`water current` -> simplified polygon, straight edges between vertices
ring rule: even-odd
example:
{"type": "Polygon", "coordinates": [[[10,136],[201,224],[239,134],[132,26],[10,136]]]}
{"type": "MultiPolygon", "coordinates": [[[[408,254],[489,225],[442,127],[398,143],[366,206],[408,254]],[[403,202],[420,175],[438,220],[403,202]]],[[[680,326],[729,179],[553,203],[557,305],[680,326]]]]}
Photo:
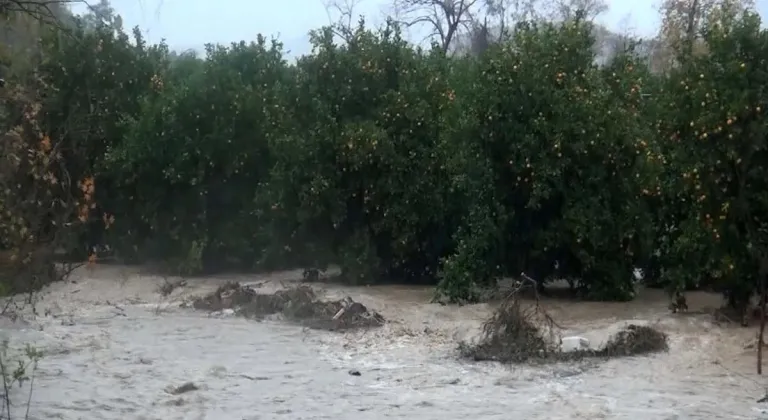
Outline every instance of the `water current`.
{"type": "MultiPolygon", "coordinates": [[[[670,352],[651,356],[534,367],[465,362],[457,359],[456,342],[474,337],[493,307],[485,304],[459,307],[429,304],[429,288],[388,286],[351,288],[326,285],[321,287],[328,296],[349,295],[385,316],[390,322],[381,329],[343,334],[307,330],[275,320],[261,322],[206,314],[178,307],[184,298],[209,292],[228,279],[274,287],[301,277],[297,271],[270,275],[187,279],[187,286],[164,298],[157,291],[162,278],[143,274],[132,268],[106,266],[78,273],[69,281],[47,287],[36,306],[37,316],[25,308],[19,321],[2,320],[0,331],[14,350],[29,342],[46,353],[35,375],[29,418],[34,419],[159,419],[253,420],[258,419],[464,419],[470,416],[479,419],[768,419],[757,399],[764,395],[767,382],[755,374],[755,349],[744,347],[755,335],[755,329],[713,325],[709,316],[695,312],[719,305],[719,297],[698,292],[689,296],[690,316],[669,315],[663,291],[645,290],[631,303],[544,302],[549,312],[572,334],[579,334],[599,343],[628,322],[656,324],[670,335],[670,352]],[[169,393],[170,388],[193,381],[200,389],[179,395],[169,393]]],[[[13,391],[16,418],[22,418],[27,387],[13,391]]]]}

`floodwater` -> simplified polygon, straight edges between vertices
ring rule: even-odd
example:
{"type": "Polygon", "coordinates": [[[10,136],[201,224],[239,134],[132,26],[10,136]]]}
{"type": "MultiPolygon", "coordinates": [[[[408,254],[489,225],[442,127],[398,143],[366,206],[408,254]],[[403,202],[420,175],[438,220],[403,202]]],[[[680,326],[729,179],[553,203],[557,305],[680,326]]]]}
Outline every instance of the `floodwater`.
{"type": "MultiPolygon", "coordinates": [[[[629,321],[654,324],[670,333],[671,352],[652,356],[536,367],[458,361],[455,342],[476,336],[490,305],[444,306],[429,304],[430,289],[392,286],[353,288],[325,285],[325,293],[334,297],[344,293],[383,314],[390,322],[381,329],[343,334],[313,331],[275,321],[260,322],[205,314],[178,307],[184,298],[209,292],[228,279],[248,283],[267,282],[264,287],[274,287],[301,277],[297,271],[270,275],[189,279],[187,285],[165,298],[156,291],[163,278],[141,274],[133,268],[107,266],[75,274],[73,281],[50,286],[36,305],[36,316],[27,308],[18,310],[23,320],[0,322],[0,331],[17,349],[29,342],[46,353],[35,375],[29,418],[34,419],[203,419],[220,420],[243,419],[463,419],[469,416],[482,419],[753,419],[768,418],[756,401],[764,395],[766,382],[755,374],[755,348],[744,349],[755,335],[755,329],[713,326],[708,316],[694,312],[719,305],[718,297],[701,293],[689,295],[690,316],[675,316],[666,311],[667,298],[659,291],[644,290],[634,303],[589,303],[546,301],[545,306],[567,331],[599,342],[629,321]],[[168,390],[191,381],[200,389],[174,396],[168,390]]],[[[28,387],[12,391],[17,419],[24,413],[28,387]]]]}

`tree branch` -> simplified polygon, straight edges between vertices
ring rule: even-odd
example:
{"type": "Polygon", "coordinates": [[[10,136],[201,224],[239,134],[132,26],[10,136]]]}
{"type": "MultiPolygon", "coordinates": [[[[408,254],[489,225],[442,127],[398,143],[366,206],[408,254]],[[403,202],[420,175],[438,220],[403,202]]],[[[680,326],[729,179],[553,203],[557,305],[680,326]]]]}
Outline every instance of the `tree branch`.
{"type": "Polygon", "coordinates": [[[399,15],[406,17],[400,21],[407,26],[411,27],[422,24],[426,24],[431,27],[431,36],[439,35],[441,48],[447,53],[456,36],[462,28],[466,28],[472,20],[472,12],[479,0],[394,0],[394,6],[399,15]]]}
{"type": "Polygon", "coordinates": [[[0,15],[6,16],[12,14],[23,14],[31,17],[34,19],[48,23],[61,23],[56,13],[52,8],[67,6],[71,4],[84,4],[90,8],[92,7],[85,0],[0,0],[0,15]]]}

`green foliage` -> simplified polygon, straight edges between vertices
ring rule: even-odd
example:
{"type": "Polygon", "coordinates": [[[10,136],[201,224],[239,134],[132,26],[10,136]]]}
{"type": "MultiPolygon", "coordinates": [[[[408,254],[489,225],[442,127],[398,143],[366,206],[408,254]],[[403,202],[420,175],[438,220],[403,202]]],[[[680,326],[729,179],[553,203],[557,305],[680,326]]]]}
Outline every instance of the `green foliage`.
{"type": "Polygon", "coordinates": [[[138,244],[157,259],[198,258],[197,266],[208,269],[226,256],[235,265],[251,269],[252,257],[265,243],[253,240],[260,234],[259,209],[254,203],[270,168],[269,139],[282,135],[290,124],[285,108],[288,74],[280,53],[280,45],[274,42],[270,45],[263,38],[254,44],[239,43],[227,48],[208,45],[206,60],[189,59],[150,79],[157,87],[143,98],[139,111],[125,119],[126,133],[121,142],[113,147],[104,163],[105,171],[114,177],[112,185],[117,191],[131,191],[130,195],[115,194],[116,229],[129,245],[138,244]]]}
{"type": "Polygon", "coordinates": [[[705,33],[705,40],[709,50],[707,55],[690,57],[670,75],[666,85],[667,117],[660,126],[660,137],[664,140],[670,162],[665,208],[676,210],[679,222],[669,241],[666,283],[678,288],[690,284],[712,287],[725,292],[733,305],[743,306],[757,285],[759,264],[765,259],[768,241],[767,219],[768,209],[766,136],[768,132],[766,116],[768,75],[764,62],[768,56],[768,32],[760,28],[758,15],[748,13],[742,16],[723,14],[708,24],[705,33]]]}
{"type": "Polygon", "coordinates": [[[295,74],[294,130],[284,137],[273,137],[271,146],[275,158],[270,185],[276,217],[272,220],[273,238],[285,238],[290,252],[311,252],[315,257],[311,263],[323,266],[329,263],[328,258],[341,257],[345,277],[352,282],[368,282],[394,278],[416,281],[435,276],[441,256],[450,245],[452,223],[448,219],[457,203],[451,200],[448,170],[443,163],[449,132],[443,129],[443,110],[451,105],[451,93],[441,67],[443,55],[411,49],[390,24],[377,33],[366,31],[362,23],[347,46],[335,45],[330,30],[316,32],[313,37],[314,54],[298,61],[295,74]]]}
{"type": "MultiPolygon", "coordinates": [[[[459,248],[458,253],[471,253],[450,261],[449,268],[463,259],[468,265],[463,271],[477,270],[471,278],[486,282],[494,275],[484,267],[501,266],[506,274],[516,275],[522,270],[542,282],[558,276],[573,279],[587,297],[602,299],[629,299],[635,291],[632,282],[633,264],[646,255],[652,225],[642,191],[651,189],[654,176],[649,130],[641,112],[640,86],[643,81],[635,69],[641,66],[628,54],[615,61],[613,67],[601,71],[593,63],[591,27],[586,22],[575,21],[562,24],[520,25],[513,34],[514,43],[492,49],[482,58],[480,75],[466,95],[472,98],[468,107],[475,119],[468,140],[490,166],[490,174],[485,175],[492,185],[474,185],[466,196],[487,202],[475,204],[474,215],[485,220],[468,223],[468,227],[481,226],[487,233],[475,233],[472,242],[483,236],[485,243],[459,248]],[[554,269],[554,261],[559,261],[559,270],[554,269]],[[475,255],[482,249],[485,256],[475,255]]],[[[469,284],[465,281],[450,280],[451,284],[469,284]]]]}
{"type": "MultiPolygon", "coordinates": [[[[43,105],[45,112],[44,130],[56,142],[67,167],[68,177],[74,181],[94,176],[96,180],[95,200],[100,204],[91,208],[91,236],[101,236],[99,229],[103,230],[101,219],[115,213],[125,200],[130,200],[131,193],[127,190],[118,191],[115,187],[121,184],[120,173],[107,166],[113,153],[128,137],[131,126],[127,123],[135,116],[139,115],[148,95],[158,96],[161,81],[157,78],[167,66],[167,49],[164,45],[147,46],[137,28],[131,38],[121,30],[105,24],[77,20],[69,34],[53,33],[43,41],[47,54],[39,68],[48,90],[43,105]]],[[[72,188],[79,188],[73,181],[72,188]]],[[[80,250],[83,258],[85,250],[80,250]]]]}
{"type": "Polygon", "coordinates": [[[344,44],[336,43],[329,27],[312,33],[313,53],[288,64],[279,42],[266,40],[207,47],[205,58],[169,52],[164,45],[148,46],[135,29],[132,39],[122,31],[120,19],[104,8],[103,16],[76,20],[71,37],[47,36],[39,73],[48,85],[44,106],[46,132],[58,143],[72,179],[95,177],[96,192],[91,214],[115,223],[94,224],[79,245],[108,242],[123,256],[138,262],[163,259],[185,274],[228,269],[318,268],[338,263],[345,281],[356,283],[396,281],[438,283],[438,292],[453,301],[478,301],[499,276],[530,275],[543,285],[552,279],[566,278],[583,298],[625,300],[634,297],[633,269],[643,268],[650,280],[673,289],[713,285],[733,296],[749,295],[757,278],[755,268],[767,249],[762,217],[766,212],[764,107],[766,36],[753,15],[722,17],[706,31],[707,56],[680,57],[681,66],[668,75],[653,75],[630,43],[604,66],[595,65],[593,26],[578,18],[559,23],[519,23],[508,39],[473,57],[448,57],[441,49],[424,50],[408,45],[392,22],[372,31],[361,22],[344,44]]]}

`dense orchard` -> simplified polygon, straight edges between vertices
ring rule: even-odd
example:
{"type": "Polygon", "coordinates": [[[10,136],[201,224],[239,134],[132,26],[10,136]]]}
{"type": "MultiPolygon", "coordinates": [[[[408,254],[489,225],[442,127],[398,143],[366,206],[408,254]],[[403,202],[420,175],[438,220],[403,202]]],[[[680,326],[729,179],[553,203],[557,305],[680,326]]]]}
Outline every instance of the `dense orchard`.
{"type": "MultiPolygon", "coordinates": [[[[584,298],[626,300],[634,297],[633,269],[644,268],[647,281],[676,290],[693,287],[714,287],[726,293],[736,307],[755,290],[762,261],[767,261],[766,102],[768,39],[756,16],[721,13],[707,26],[697,54],[680,56],[679,64],[665,74],[652,73],[630,44],[604,66],[596,66],[592,26],[577,19],[559,23],[520,23],[507,40],[476,56],[446,56],[441,49],[421,50],[406,43],[393,23],[373,32],[361,24],[343,45],[335,42],[330,29],[313,32],[313,52],[289,65],[278,42],[269,40],[208,47],[205,58],[171,53],[164,45],[148,46],[136,30],[131,39],[115,24],[77,20],[70,36],[45,36],[37,88],[41,91],[35,131],[17,144],[34,151],[25,167],[3,168],[2,185],[16,186],[40,178],[72,194],[68,217],[83,227],[77,247],[107,242],[122,257],[132,261],[169,260],[181,273],[339,265],[345,282],[368,283],[392,280],[438,284],[440,293],[452,301],[474,301],[499,277],[527,273],[543,283],[562,277],[584,298]],[[28,175],[36,161],[61,163],[64,168],[28,175]]],[[[8,188],[0,203],[0,232],[28,232],[27,207],[14,204],[8,188]]],[[[9,114],[7,102],[2,121],[6,130],[30,118],[9,114]]],[[[7,239],[2,249],[18,252],[18,245],[7,239]]]]}

